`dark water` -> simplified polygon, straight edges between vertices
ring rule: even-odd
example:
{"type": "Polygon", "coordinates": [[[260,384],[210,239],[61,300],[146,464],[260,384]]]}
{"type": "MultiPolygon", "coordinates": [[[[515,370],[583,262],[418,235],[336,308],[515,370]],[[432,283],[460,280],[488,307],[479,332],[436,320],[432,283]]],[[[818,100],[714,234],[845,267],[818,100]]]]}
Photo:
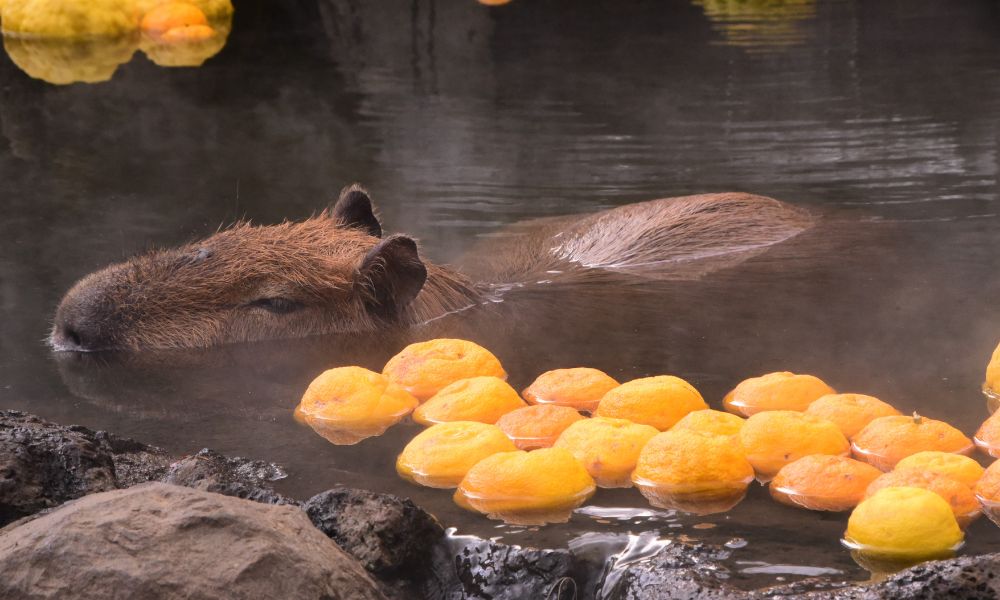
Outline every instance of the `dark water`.
{"type": "MultiPolygon", "coordinates": [[[[622,379],[670,372],[688,379],[718,408],[723,394],[742,378],[781,369],[818,374],[839,390],[871,393],[907,410],[949,420],[970,435],[987,413],[978,387],[1000,328],[996,271],[1000,150],[1000,6],[994,2],[808,0],[749,2],[519,0],[491,9],[472,1],[239,1],[226,49],[198,69],[163,69],[137,56],[105,84],[54,86],[30,78],[0,57],[0,167],[4,216],[0,222],[0,407],[26,410],[56,421],[110,430],[185,453],[204,447],[279,462],[289,473],[280,490],[301,498],[339,483],[408,495],[459,532],[535,545],[579,546],[596,540],[588,532],[749,542],[726,561],[737,584],[752,587],[816,572],[863,579],[866,575],[837,543],[847,518],[778,507],[760,488],[729,514],[698,518],[657,511],[614,513],[613,508],[649,509],[635,490],[602,491],[569,524],[536,529],[501,526],[458,510],[445,492],[412,487],[395,477],[392,461],[416,428],[403,425],[354,447],[336,447],[292,421],[291,411],[311,377],[331,365],[360,364],[377,369],[409,340],[456,334],[482,342],[498,354],[518,387],[548,368],[589,364],[622,379]],[[82,274],[151,246],[181,243],[243,216],[265,223],[311,215],[354,180],[371,188],[387,229],[416,235],[434,260],[456,261],[479,239],[507,224],[530,217],[591,211],[639,200],[704,191],[743,190],[778,197],[822,214],[821,226],[759,258],[701,279],[593,289],[539,288],[402,335],[325,338],[227,347],[209,351],[129,356],[52,356],[42,342],[60,295],[82,274]]],[[[1000,551],[1000,532],[983,519],[969,530],[967,552],[1000,551]]]]}

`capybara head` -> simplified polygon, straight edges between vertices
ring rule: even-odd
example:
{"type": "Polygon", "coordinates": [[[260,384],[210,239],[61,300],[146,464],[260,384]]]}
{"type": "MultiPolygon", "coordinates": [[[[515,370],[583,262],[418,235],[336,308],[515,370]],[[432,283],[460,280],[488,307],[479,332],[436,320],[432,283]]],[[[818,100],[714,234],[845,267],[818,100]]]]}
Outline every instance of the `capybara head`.
{"type": "Polygon", "coordinates": [[[410,306],[424,285],[428,273],[411,238],[399,235],[384,238],[367,192],[357,185],[346,188],[332,207],[310,219],[270,226],[254,226],[244,223],[219,232],[202,241],[174,249],[151,252],[91,274],[74,285],[57,308],[50,342],[56,350],[85,351],[111,349],[178,348],[345,331],[360,331],[406,320],[412,316],[410,306]]]}

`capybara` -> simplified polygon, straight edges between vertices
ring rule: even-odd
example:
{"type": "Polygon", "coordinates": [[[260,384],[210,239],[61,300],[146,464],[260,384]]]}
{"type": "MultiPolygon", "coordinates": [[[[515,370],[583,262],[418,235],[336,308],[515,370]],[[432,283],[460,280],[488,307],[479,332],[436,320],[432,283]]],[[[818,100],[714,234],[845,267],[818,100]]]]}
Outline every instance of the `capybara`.
{"type": "Polygon", "coordinates": [[[477,252],[479,259],[469,261],[478,275],[475,280],[456,270],[422,260],[414,239],[397,234],[384,237],[368,193],[356,184],[344,189],[333,206],[308,220],[268,226],[236,225],[198,242],[173,249],[153,251],[86,276],[71,288],[57,309],[50,339],[53,349],[68,351],[200,347],[227,343],[413,325],[478,304],[504,290],[523,285],[563,281],[595,281],[603,273],[652,278],[691,277],[733,263],[807,230],[814,221],[808,212],[770,198],[742,193],[707,194],[641,202],[587,215],[536,220],[515,227],[477,252]]]}

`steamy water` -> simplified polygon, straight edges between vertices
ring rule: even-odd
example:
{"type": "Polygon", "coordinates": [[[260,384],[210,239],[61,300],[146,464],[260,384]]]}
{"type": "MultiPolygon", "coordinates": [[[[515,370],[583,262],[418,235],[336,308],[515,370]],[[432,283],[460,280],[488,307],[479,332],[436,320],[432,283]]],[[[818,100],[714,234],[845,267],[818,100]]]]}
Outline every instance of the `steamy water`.
{"type": "MultiPolygon", "coordinates": [[[[405,424],[355,446],[335,447],[291,418],[307,382],[327,367],[356,364],[376,369],[411,340],[447,336],[472,338],[498,354],[518,390],[546,369],[583,365],[601,368],[621,381],[668,372],[690,380],[716,409],[727,390],[743,378],[781,369],[816,374],[839,390],[874,394],[901,409],[947,420],[971,435],[988,412],[979,390],[987,359],[1000,334],[995,258],[1000,250],[1000,7],[989,0],[884,2],[853,0],[592,2],[521,0],[490,9],[471,1],[355,2],[340,0],[279,2],[239,1],[226,48],[198,69],[163,69],[137,55],[104,84],[56,86],[29,77],[5,56],[0,59],[0,167],[4,181],[0,233],[0,406],[122,434],[184,454],[203,448],[277,462],[289,473],[277,490],[302,499],[339,483],[408,496],[461,534],[640,558],[672,538],[728,544],[730,582],[749,588],[812,575],[866,579],[839,543],[847,515],[804,512],[777,505],[759,485],[731,512],[699,518],[651,508],[635,490],[602,490],[566,524],[530,528],[502,525],[457,509],[446,491],[416,488],[395,476],[394,457],[419,429],[405,424]],[[183,352],[53,356],[43,342],[60,295],[81,275],[144,249],[189,241],[242,217],[263,223],[303,218],[322,208],[352,180],[369,186],[387,231],[414,234],[431,260],[458,263],[471,247],[503,226],[527,218],[594,211],[631,202],[686,193],[737,190],[769,195],[810,209],[822,218],[816,229],[740,265],[700,277],[590,286],[538,286],[497,296],[497,301],[412,330],[377,336],[334,336],[183,352]]],[[[969,532],[966,553],[1000,551],[1000,530],[983,518],[969,532]]]]}

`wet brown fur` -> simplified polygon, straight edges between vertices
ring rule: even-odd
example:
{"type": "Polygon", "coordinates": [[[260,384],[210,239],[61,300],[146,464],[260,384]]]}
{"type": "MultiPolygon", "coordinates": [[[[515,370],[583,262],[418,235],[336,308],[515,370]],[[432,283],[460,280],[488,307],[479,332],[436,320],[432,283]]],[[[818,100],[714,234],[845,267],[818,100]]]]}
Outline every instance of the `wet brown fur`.
{"type": "MultiPolygon", "coordinates": [[[[414,325],[478,303],[494,284],[519,284],[554,281],[578,281],[606,271],[651,277],[692,277],[736,262],[807,229],[813,221],[807,213],[769,198],[744,194],[710,194],[638,203],[588,215],[534,221],[518,227],[486,244],[469,264],[484,284],[477,284],[456,270],[423,261],[427,277],[411,302],[403,302],[395,311],[373,310],[373,302],[396,295],[394,274],[412,283],[412,270],[399,275],[396,254],[377,254],[381,239],[332,216],[329,211],[304,221],[262,227],[243,222],[196,243],[143,255],[86,276],[67,293],[57,312],[51,341],[57,349],[70,349],[72,339],[90,339],[86,349],[192,347],[337,332],[374,330],[387,325],[414,325]],[[273,310],[274,299],[295,310],[273,310]]],[[[412,246],[412,260],[421,268],[410,239],[392,236],[412,246]]],[[[359,187],[350,187],[342,194],[364,193],[359,187]]],[[[365,193],[367,216],[375,220],[365,193]]],[[[382,230],[375,219],[376,234],[382,230]]]]}

